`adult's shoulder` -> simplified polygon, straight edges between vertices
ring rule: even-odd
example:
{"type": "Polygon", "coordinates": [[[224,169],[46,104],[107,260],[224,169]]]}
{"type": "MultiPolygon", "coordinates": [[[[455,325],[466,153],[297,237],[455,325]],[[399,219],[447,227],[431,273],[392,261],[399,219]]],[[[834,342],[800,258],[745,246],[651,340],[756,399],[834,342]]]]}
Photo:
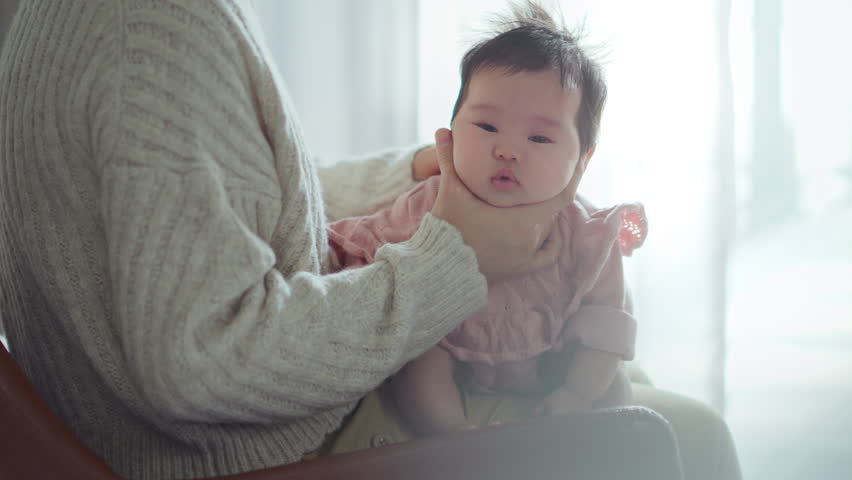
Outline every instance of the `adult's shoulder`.
{"type": "Polygon", "coordinates": [[[257,48],[254,36],[259,27],[252,2],[241,0],[121,0],[107,3],[120,10],[122,26],[130,39],[148,40],[154,42],[148,45],[153,46],[158,42],[179,52],[189,55],[204,54],[205,51],[220,50],[233,54],[234,59],[244,57],[246,43],[251,48],[257,48]]]}

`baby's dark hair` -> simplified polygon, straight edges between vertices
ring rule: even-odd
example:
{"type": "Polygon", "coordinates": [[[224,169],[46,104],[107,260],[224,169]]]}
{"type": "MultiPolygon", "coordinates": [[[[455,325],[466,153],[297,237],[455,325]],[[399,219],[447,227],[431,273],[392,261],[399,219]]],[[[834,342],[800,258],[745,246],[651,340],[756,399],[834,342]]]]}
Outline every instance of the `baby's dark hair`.
{"type": "Polygon", "coordinates": [[[601,66],[579,44],[577,36],[565,27],[557,24],[548,12],[540,5],[530,0],[521,4],[513,4],[510,16],[500,21],[498,30],[489,38],[478,43],[466,52],[461,61],[461,86],[452,114],[453,121],[466,98],[472,75],[478,71],[491,68],[504,68],[508,73],[529,72],[538,72],[551,69],[558,72],[563,89],[580,88],[581,101],[575,121],[578,129],[581,155],[595,146],[607,93],[607,89],[601,66]]]}

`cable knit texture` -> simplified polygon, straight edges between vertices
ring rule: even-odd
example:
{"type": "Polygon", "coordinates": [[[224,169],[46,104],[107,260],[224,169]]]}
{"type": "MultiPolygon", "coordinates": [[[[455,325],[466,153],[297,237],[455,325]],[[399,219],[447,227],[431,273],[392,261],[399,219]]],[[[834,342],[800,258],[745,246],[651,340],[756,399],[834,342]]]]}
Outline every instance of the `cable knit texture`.
{"type": "Polygon", "coordinates": [[[371,266],[329,275],[326,218],[371,211],[411,186],[412,149],[391,151],[360,161],[344,161],[317,173],[278,77],[270,65],[252,6],[229,0],[135,0],[39,1],[23,2],[0,57],[0,304],[12,352],[40,393],[80,438],[127,478],[187,478],[228,474],[296,461],[338,426],[360,398],[407,361],[425,351],[486,302],[486,286],[472,253],[452,226],[428,215],[410,241],[384,246],[371,266]]]}

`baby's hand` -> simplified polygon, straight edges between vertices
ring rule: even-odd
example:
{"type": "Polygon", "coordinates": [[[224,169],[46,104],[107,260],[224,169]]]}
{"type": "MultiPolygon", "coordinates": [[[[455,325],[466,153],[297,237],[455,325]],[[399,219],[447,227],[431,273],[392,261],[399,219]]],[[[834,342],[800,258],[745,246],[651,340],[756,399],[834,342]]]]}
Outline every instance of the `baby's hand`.
{"type": "Polygon", "coordinates": [[[562,415],[587,412],[593,410],[593,402],[574,391],[563,388],[559,388],[543,399],[542,403],[537,410],[537,414],[542,415],[562,415]]]}

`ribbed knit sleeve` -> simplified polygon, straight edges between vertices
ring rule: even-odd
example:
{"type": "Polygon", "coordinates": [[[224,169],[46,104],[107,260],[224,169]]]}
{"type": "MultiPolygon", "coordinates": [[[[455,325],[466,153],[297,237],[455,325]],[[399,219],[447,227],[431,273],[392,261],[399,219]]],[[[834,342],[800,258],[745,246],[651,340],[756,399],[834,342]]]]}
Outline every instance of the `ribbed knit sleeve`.
{"type": "Polygon", "coordinates": [[[415,184],[412,174],[412,164],[414,155],[427,145],[423,145],[412,148],[387,150],[371,155],[344,160],[319,168],[320,180],[322,184],[327,216],[330,221],[369,214],[391,204],[398,196],[411,189],[415,184]]]}
{"type": "Polygon", "coordinates": [[[276,96],[274,76],[267,77],[261,52],[252,41],[250,19],[241,18],[242,11],[205,1],[198,23],[173,15],[183,4],[154,1],[163,8],[129,8],[123,13],[124,51],[119,65],[120,81],[117,91],[95,92],[96,96],[115,96],[118,114],[102,127],[117,139],[113,147],[100,153],[101,198],[117,331],[134,380],[158,411],[181,421],[268,421],[303,416],[356,400],[409,360],[431,346],[469,314],[484,305],[485,287],[471,250],[464,246],[456,229],[431,217],[410,241],[384,250],[373,266],[334,275],[320,275],[326,251],[320,190],[310,159],[303,154],[300,131],[289,119],[286,100],[276,96]]]}
{"type": "Polygon", "coordinates": [[[374,265],[325,277],[303,271],[287,277],[275,268],[275,254],[243,224],[228,203],[224,189],[208,171],[165,172],[149,167],[110,165],[104,176],[110,214],[106,218],[117,326],[132,374],[153,405],[175,419],[201,421],[260,421],[302,416],[355,400],[376,386],[405,362],[432,346],[476,307],[483,306],[484,288],[470,273],[472,259],[456,230],[430,216],[411,241],[384,249],[374,265]]]}

